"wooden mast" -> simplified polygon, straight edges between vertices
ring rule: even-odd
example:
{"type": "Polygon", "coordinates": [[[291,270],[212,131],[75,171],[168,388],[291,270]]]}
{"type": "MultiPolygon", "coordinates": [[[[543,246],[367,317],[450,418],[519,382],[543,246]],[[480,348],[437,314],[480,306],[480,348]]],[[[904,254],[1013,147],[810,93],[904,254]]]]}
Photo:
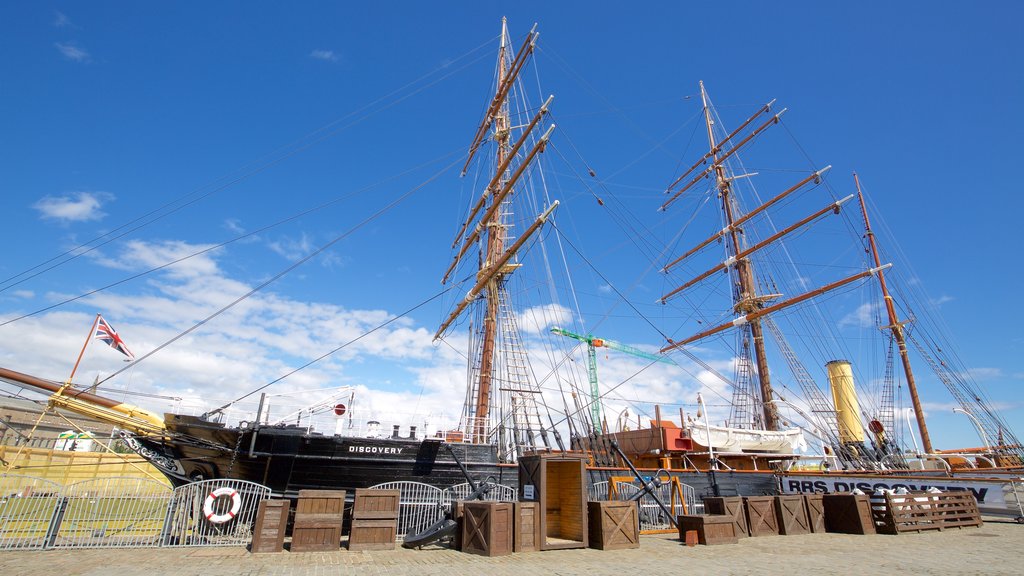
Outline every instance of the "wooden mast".
{"type": "MultiPolygon", "coordinates": [[[[510,214],[507,205],[516,192],[514,188],[538,154],[543,153],[554,127],[550,126],[525,154],[521,154],[531,134],[546,114],[553,97],[549,97],[526,126],[512,126],[509,97],[517,76],[532,53],[538,36],[535,24],[518,52],[513,53],[508,37],[507,22],[503,17],[499,51],[495,93],[469,148],[466,167],[486,139],[493,140],[496,145],[491,167],[492,176],[461,226],[453,245],[463,244],[441,279],[445,284],[471,247],[479,247],[475,284],[440,326],[433,338],[438,339],[470,305],[474,304],[481,315],[474,329],[478,337],[472,340],[470,382],[466,419],[463,425],[468,440],[475,443],[490,442],[488,420],[496,388],[507,381],[498,375],[505,352],[504,335],[506,331],[500,324],[508,277],[520,265],[512,261],[519,249],[541,229],[559,203],[554,202],[511,243],[509,238],[510,214]],[[512,130],[520,135],[513,145],[512,130]]],[[[514,348],[517,340],[513,336],[508,344],[514,348]]]]}
{"type": "MultiPolygon", "coordinates": [[[[488,280],[484,291],[485,297],[485,310],[482,329],[482,340],[479,377],[474,414],[475,420],[473,428],[473,442],[486,442],[487,420],[489,413],[492,373],[494,368],[498,313],[499,293],[505,275],[500,272],[488,280]]],[[[487,233],[485,260],[482,264],[482,270],[486,270],[497,261],[504,251],[505,237],[505,229],[500,208],[492,211],[489,219],[484,223],[487,233]]],[[[504,161],[509,151],[509,118],[507,101],[502,97],[494,115],[494,137],[498,146],[495,160],[496,169],[506,165],[504,161]]],[[[507,20],[503,17],[498,63],[498,82],[495,93],[499,95],[506,84],[507,66],[507,20]]],[[[508,182],[507,172],[499,174],[500,189],[508,182]]],[[[491,202],[495,201],[496,190],[491,192],[491,202]]]]}
{"type": "MultiPolygon", "coordinates": [[[[889,293],[883,272],[879,269],[878,278],[890,324],[885,327],[891,331],[896,341],[907,381],[907,385],[920,432],[925,453],[933,453],[933,448],[925,421],[923,409],[919,398],[906,344],[903,328],[904,324],[898,318],[892,298],[889,293]]],[[[871,227],[858,176],[855,171],[853,174],[865,224],[866,234],[876,267],[880,265],[880,259],[875,238],[871,227]]]]}
{"type": "MultiPolygon", "coordinates": [[[[705,87],[701,80],[700,86],[708,137],[713,158],[712,165],[721,202],[726,221],[729,250],[736,261],[737,286],[735,308],[736,312],[749,317],[750,313],[760,309],[763,303],[763,299],[758,298],[751,263],[748,259],[739,257],[741,249],[740,242],[740,230],[734,225],[735,217],[733,211],[730,180],[726,175],[715,139],[712,120],[705,87]]],[[[778,431],[778,415],[773,400],[773,393],[769,373],[762,326],[759,317],[755,317],[747,323],[752,336],[762,400],[765,430],[778,431]]],[[[745,141],[737,145],[733,150],[738,149],[745,141]]]]}

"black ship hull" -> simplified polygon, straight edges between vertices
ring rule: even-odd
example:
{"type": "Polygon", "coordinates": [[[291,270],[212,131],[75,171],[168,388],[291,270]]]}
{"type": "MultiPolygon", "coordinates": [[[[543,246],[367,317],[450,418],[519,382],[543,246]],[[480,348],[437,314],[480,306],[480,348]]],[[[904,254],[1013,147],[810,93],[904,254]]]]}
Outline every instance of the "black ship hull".
{"type": "Polygon", "coordinates": [[[163,472],[175,486],[202,479],[218,478],[248,480],[269,487],[275,496],[293,498],[303,489],[346,489],[366,488],[387,482],[410,481],[425,483],[442,489],[467,482],[463,467],[474,481],[492,478],[499,483],[515,486],[517,479],[516,466],[499,465],[496,446],[458,443],[447,446],[439,439],[392,438],[366,438],[325,435],[290,426],[280,427],[275,426],[234,428],[192,417],[168,416],[166,438],[128,437],[129,444],[163,472]]]}
{"type": "MultiPolygon", "coordinates": [[[[187,416],[170,416],[167,421],[169,435],[162,439],[135,437],[129,441],[137,451],[162,471],[175,486],[198,480],[217,478],[246,480],[269,487],[275,497],[295,498],[302,489],[345,489],[366,488],[387,482],[408,481],[424,483],[443,489],[468,482],[460,462],[474,481],[489,479],[517,489],[519,480],[517,465],[499,463],[495,446],[457,443],[446,448],[440,440],[405,438],[366,438],[323,435],[292,427],[233,428],[187,416]]],[[[705,472],[672,470],[667,473],[694,488],[695,496],[776,494],[779,480],[772,472],[705,472]]],[[[587,469],[588,483],[631,478],[633,474],[625,468],[601,467],[587,469]]]]}

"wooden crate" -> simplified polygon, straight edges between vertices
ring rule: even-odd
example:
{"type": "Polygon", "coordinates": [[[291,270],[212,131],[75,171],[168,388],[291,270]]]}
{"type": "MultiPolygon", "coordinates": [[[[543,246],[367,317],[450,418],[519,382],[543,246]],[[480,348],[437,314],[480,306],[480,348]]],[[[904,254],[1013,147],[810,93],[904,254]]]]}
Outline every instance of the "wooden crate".
{"type": "Polygon", "coordinates": [[[805,506],[808,518],[808,523],[809,527],[813,533],[825,533],[825,520],[824,513],[823,494],[805,494],[804,497],[805,506]]]}
{"type": "Polygon", "coordinates": [[[300,490],[296,506],[292,535],[291,552],[327,551],[335,550],[340,547],[342,524],[344,516],[345,490],[300,490]]]}
{"type": "Polygon", "coordinates": [[[397,519],[353,519],[349,534],[348,549],[352,551],[375,550],[394,550],[397,537],[397,519]]]}
{"type": "Polygon", "coordinates": [[[704,545],[733,544],[737,543],[739,538],[737,532],[736,523],[729,515],[681,515],[677,517],[680,539],[686,542],[687,533],[697,532],[697,543],[704,545]]]}
{"type": "Polygon", "coordinates": [[[514,552],[522,552],[539,551],[541,547],[541,527],[539,502],[515,502],[514,507],[514,552]]]}
{"type": "Polygon", "coordinates": [[[540,506],[541,550],[587,548],[589,535],[587,517],[587,489],[585,467],[586,459],[583,455],[562,453],[527,454],[519,459],[519,479],[521,500],[536,501],[540,506]]]}
{"type": "Polygon", "coordinates": [[[453,545],[455,550],[462,551],[462,534],[464,522],[464,501],[456,501],[453,505],[453,514],[452,518],[456,523],[456,530],[453,539],[453,545]]]}
{"type": "Polygon", "coordinates": [[[823,506],[826,531],[851,534],[876,534],[869,497],[865,494],[835,493],[823,495],[823,506]]]}
{"type": "Polygon", "coordinates": [[[463,505],[463,519],[462,552],[486,556],[499,556],[511,554],[513,550],[513,503],[509,502],[475,501],[466,501],[463,505]]]}
{"type": "Polygon", "coordinates": [[[720,515],[726,515],[731,517],[736,524],[736,535],[740,538],[746,537],[750,534],[747,524],[746,512],[743,497],[736,496],[734,497],[707,497],[703,498],[705,514],[720,515]]]}
{"type": "Polygon", "coordinates": [[[264,500],[259,503],[250,551],[254,553],[269,553],[282,552],[287,526],[290,509],[290,500],[264,500]]]}
{"type": "Polygon", "coordinates": [[[744,497],[744,502],[747,518],[749,532],[751,536],[759,536],[780,535],[779,523],[775,508],[775,497],[771,496],[760,496],[758,497],[744,497]]]}
{"type": "Polygon", "coordinates": [[[954,527],[960,528],[981,526],[982,522],[975,497],[968,491],[953,491],[942,493],[914,492],[905,495],[885,494],[882,506],[874,508],[873,513],[876,527],[879,532],[890,534],[898,534],[906,532],[918,532],[926,530],[941,530],[954,527]]]}
{"type": "Polygon", "coordinates": [[[399,514],[400,490],[356,489],[355,498],[352,510],[352,520],[397,519],[399,514]]]}
{"type": "Polygon", "coordinates": [[[779,533],[783,535],[793,535],[806,534],[811,533],[804,495],[781,495],[774,497],[775,510],[778,521],[779,533]]]}
{"type": "Polygon", "coordinates": [[[604,550],[611,550],[635,548],[639,548],[639,524],[637,503],[633,501],[588,501],[589,547],[604,550]]]}

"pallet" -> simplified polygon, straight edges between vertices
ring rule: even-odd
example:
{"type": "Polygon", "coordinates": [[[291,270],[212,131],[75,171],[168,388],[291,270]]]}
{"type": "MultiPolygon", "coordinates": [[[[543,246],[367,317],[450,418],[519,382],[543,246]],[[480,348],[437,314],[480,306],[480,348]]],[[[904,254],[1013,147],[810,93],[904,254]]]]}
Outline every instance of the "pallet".
{"type": "Polygon", "coordinates": [[[878,531],[887,534],[897,534],[930,530],[942,531],[948,528],[981,527],[982,522],[975,497],[969,491],[952,491],[943,493],[916,492],[903,495],[891,494],[884,494],[884,505],[873,506],[873,516],[878,531]]]}

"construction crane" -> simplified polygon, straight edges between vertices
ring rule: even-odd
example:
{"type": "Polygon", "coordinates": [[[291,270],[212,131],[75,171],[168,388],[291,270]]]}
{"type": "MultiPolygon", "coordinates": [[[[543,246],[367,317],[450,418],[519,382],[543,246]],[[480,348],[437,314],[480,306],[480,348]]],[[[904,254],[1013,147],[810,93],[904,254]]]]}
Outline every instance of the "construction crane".
{"type": "Polygon", "coordinates": [[[648,360],[666,363],[672,362],[666,357],[646,352],[633,347],[609,340],[588,335],[584,336],[554,326],[551,330],[552,333],[574,339],[586,344],[588,353],[588,372],[591,391],[591,399],[590,406],[594,429],[601,430],[602,426],[600,394],[598,383],[596,356],[596,348],[602,347],[625,353],[648,360]]]}

